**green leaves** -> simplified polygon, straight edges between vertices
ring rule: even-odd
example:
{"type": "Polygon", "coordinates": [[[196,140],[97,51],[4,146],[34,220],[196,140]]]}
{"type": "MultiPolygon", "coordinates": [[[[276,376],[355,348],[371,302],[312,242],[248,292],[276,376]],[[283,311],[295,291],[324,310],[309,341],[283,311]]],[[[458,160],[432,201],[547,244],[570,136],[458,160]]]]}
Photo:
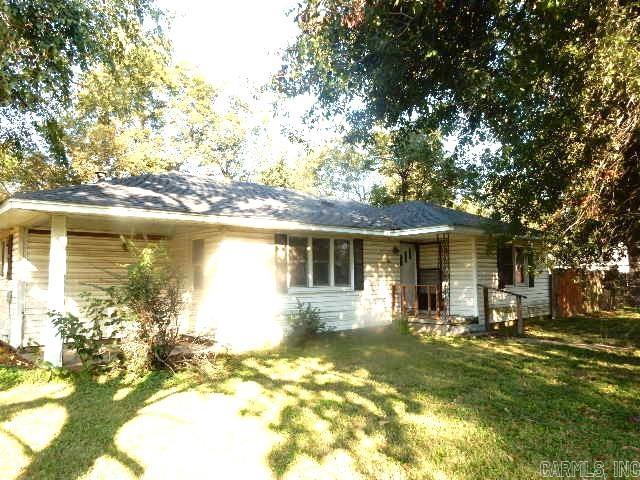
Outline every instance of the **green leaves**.
{"type": "MultiPolygon", "coordinates": [[[[467,166],[483,173],[476,196],[486,208],[514,226],[514,233],[523,233],[528,226],[544,230],[557,258],[580,263],[617,248],[619,244],[640,240],[637,213],[640,209],[640,178],[638,173],[640,134],[640,31],[638,3],[624,5],[611,1],[533,2],[499,1],[477,2],[393,2],[374,0],[363,5],[345,0],[322,2],[307,0],[297,10],[302,33],[286,53],[279,87],[290,95],[309,92],[319,98],[317,109],[327,116],[344,113],[352,125],[354,138],[367,138],[376,124],[410,137],[436,131],[464,139],[481,137],[500,147],[490,154],[467,159],[467,166]]],[[[384,195],[406,197],[409,159],[416,156],[404,147],[393,151],[392,170],[400,186],[386,185],[384,195]]]]}
{"type": "MultiPolygon", "coordinates": [[[[97,65],[110,69],[124,57],[126,45],[145,42],[145,32],[154,36],[159,30],[150,32],[142,23],[158,16],[150,1],[142,0],[130,2],[118,0],[87,0],[83,1],[57,0],[44,2],[7,0],[0,7],[0,118],[4,121],[20,118],[27,124],[32,123],[33,118],[45,119],[57,116],[62,109],[70,104],[73,83],[77,72],[85,72],[97,65]]],[[[9,128],[4,130],[1,140],[33,144],[32,132],[9,128]]]]}

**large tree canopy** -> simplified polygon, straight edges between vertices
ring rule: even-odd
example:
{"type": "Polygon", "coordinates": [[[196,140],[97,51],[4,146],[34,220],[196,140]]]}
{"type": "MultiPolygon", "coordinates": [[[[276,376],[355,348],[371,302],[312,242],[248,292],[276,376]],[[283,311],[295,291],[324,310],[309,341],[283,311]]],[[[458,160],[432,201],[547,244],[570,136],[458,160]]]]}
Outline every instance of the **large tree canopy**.
{"type": "Polygon", "coordinates": [[[640,5],[636,2],[574,0],[567,2],[475,1],[471,2],[360,0],[307,0],[301,4],[295,16],[302,32],[286,54],[278,85],[289,94],[314,93],[324,114],[345,113],[359,137],[367,139],[373,125],[423,132],[458,135],[462,143],[488,139],[500,145],[494,155],[484,157],[484,175],[479,192],[487,208],[520,231],[529,226],[544,230],[556,247],[555,253],[570,261],[587,261],[622,244],[640,240],[640,175],[640,5]]]}
{"type": "Polygon", "coordinates": [[[120,98],[107,99],[122,109],[135,107],[137,102],[146,102],[149,96],[147,83],[136,83],[142,76],[137,73],[139,67],[131,59],[137,53],[155,45],[165,49],[159,13],[150,0],[125,1],[121,0],[72,1],[68,0],[34,1],[19,1],[7,0],[0,3],[0,181],[5,190],[0,192],[1,197],[17,188],[38,188],[54,186],[76,180],[70,166],[64,139],[69,126],[64,120],[86,84],[92,71],[97,73],[93,79],[108,84],[107,77],[111,78],[110,87],[121,83],[127,86],[118,92],[114,88],[108,93],[120,93],[120,98]],[[134,98],[124,94],[135,94],[134,98]]]}
{"type": "Polygon", "coordinates": [[[72,0],[29,1],[17,0],[5,0],[0,3],[0,122],[2,126],[0,140],[17,144],[33,142],[31,128],[34,124],[44,124],[69,103],[78,72],[86,71],[100,64],[111,69],[125,56],[129,45],[142,43],[154,33],[154,29],[144,25],[157,19],[158,11],[153,8],[151,0],[92,0],[80,2],[72,0]]]}

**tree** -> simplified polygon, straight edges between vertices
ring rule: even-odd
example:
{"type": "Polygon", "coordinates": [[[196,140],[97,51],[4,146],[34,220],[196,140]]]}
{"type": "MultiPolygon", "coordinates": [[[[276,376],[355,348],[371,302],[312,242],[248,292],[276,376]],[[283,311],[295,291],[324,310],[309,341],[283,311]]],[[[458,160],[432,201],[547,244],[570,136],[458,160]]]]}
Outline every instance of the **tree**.
{"type": "MultiPolygon", "coordinates": [[[[39,137],[53,142],[52,153],[56,157],[55,144],[57,129],[56,120],[63,109],[69,106],[77,73],[89,71],[99,65],[112,70],[126,54],[126,45],[144,43],[148,37],[162,34],[158,22],[159,14],[150,0],[125,1],[121,0],[86,0],[81,2],[68,0],[36,1],[5,0],[0,6],[0,118],[2,126],[0,134],[0,148],[15,158],[30,157],[39,137]]],[[[64,167],[64,157],[57,157],[59,165],[64,167]]]]}
{"type": "Polygon", "coordinates": [[[96,177],[96,172],[101,172],[110,177],[162,171],[177,167],[179,161],[169,153],[168,138],[164,131],[167,122],[166,118],[170,100],[177,89],[178,71],[171,63],[171,59],[165,43],[131,45],[114,70],[108,70],[100,66],[80,76],[78,92],[74,97],[72,107],[65,112],[60,121],[62,132],[60,140],[69,166],[69,175],[76,181],[93,181],[96,177]]]}
{"type": "Polygon", "coordinates": [[[302,32],[286,54],[278,85],[289,94],[314,93],[324,114],[344,113],[354,127],[354,134],[363,138],[378,121],[386,127],[428,132],[440,129],[443,135],[458,134],[463,145],[475,138],[493,140],[500,145],[493,156],[484,158],[483,182],[478,192],[485,205],[513,226],[513,233],[525,233],[530,226],[545,231],[556,255],[566,262],[585,262],[612,253],[621,243],[632,244],[640,240],[640,180],[638,171],[640,144],[640,8],[637,2],[624,3],[615,1],[525,2],[506,0],[487,2],[390,2],[383,0],[308,0],[300,5],[296,18],[302,32]]]}
{"type": "Polygon", "coordinates": [[[296,159],[289,165],[285,160],[281,159],[261,172],[259,180],[263,184],[303,191],[317,195],[338,198],[349,198],[360,201],[367,201],[369,197],[368,178],[375,166],[375,160],[368,152],[360,150],[353,146],[342,142],[334,142],[323,146],[309,149],[305,154],[296,159]]]}
{"type": "Polygon", "coordinates": [[[386,185],[376,185],[372,193],[372,204],[383,205],[411,200],[429,200],[442,205],[453,206],[456,196],[465,188],[466,178],[465,171],[457,166],[455,156],[445,154],[440,136],[436,133],[426,134],[397,130],[378,132],[373,135],[373,146],[374,154],[379,161],[378,171],[386,177],[386,185]]]}
{"type": "Polygon", "coordinates": [[[182,72],[178,89],[171,107],[173,111],[172,127],[177,133],[175,140],[176,147],[183,158],[192,163],[210,169],[213,173],[228,179],[246,179],[248,173],[244,168],[242,154],[248,137],[252,132],[246,117],[250,114],[250,107],[238,97],[226,95],[200,76],[182,72]]]}

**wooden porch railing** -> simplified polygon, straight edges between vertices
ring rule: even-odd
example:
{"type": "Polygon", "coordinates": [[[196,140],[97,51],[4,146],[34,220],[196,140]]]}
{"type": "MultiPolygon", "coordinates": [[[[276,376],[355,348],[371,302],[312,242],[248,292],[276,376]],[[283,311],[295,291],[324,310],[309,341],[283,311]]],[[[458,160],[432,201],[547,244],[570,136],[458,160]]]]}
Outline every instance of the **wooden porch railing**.
{"type": "Polygon", "coordinates": [[[478,284],[477,286],[482,289],[482,294],[484,310],[485,328],[488,330],[491,317],[491,310],[492,308],[489,301],[489,291],[493,291],[510,295],[515,297],[516,301],[516,329],[518,335],[524,335],[524,324],[522,300],[527,298],[527,296],[506,290],[487,286],[486,285],[478,284]]]}
{"type": "Polygon", "coordinates": [[[441,299],[441,289],[438,285],[432,284],[392,284],[392,311],[404,314],[411,312],[414,314],[423,313],[431,315],[438,315],[444,310],[441,299]],[[419,296],[426,295],[426,308],[420,308],[419,296]]]}

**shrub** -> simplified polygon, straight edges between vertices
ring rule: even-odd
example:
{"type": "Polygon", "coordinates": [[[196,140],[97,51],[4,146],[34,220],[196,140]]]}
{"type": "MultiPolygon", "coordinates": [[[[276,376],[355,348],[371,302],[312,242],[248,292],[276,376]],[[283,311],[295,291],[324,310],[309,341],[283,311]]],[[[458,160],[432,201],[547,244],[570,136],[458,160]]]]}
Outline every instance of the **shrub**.
{"type": "Polygon", "coordinates": [[[135,364],[137,368],[146,365],[151,368],[169,368],[168,359],[179,338],[179,317],[182,306],[182,276],[179,270],[171,260],[165,248],[159,245],[146,246],[140,250],[129,242],[129,248],[137,260],[127,268],[127,278],[125,284],[114,288],[111,297],[115,307],[120,310],[127,319],[129,324],[123,343],[123,353],[128,363],[135,364]]]}
{"type": "Polygon", "coordinates": [[[121,321],[116,310],[108,308],[110,301],[100,298],[94,298],[87,294],[82,294],[87,304],[83,309],[86,319],[83,323],[76,315],[69,313],[64,314],[54,311],[47,312],[64,343],[69,344],[76,352],[85,370],[93,370],[103,362],[103,358],[105,340],[112,339],[120,330],[121,321]],[[108,335],[105,330],[109,331],[108,335]]]}
{"type": "Polygon", "coordinates": [[[394,317],[392,322],[396,329],[399,334],[403,335],[407,335],[411,333],[409,326],[408,318],[406,314],[402,314],[394,317]]]}
{"type": "Polygon", "coordinates": [[[121,334],[122,340],[121,348],[126,368],[135,373],[141,373],[151,368],[169,368],[168,358],[177,343],[179,335],[179,316],[182,305],[182,275],[170,259],[165,247],[158,245],[148,245],[140,249],[131,242],[127,242],[127,247],[134,257],[134,262],[127,267],[126,279],[119,279],[118,284],[104,289],[102,295],[83,294],[87,306],[82,310],[87,319],[85,323],[73,315],[50,312],[61,335],[77,352],[86,367],[99,361],[104,339],[121,334]],[[105,336],[105,327],[111,331],[105,336]]]}
{"type": "Polygon", "coordinates": [[[326,332],[330,330],[325,323],[321,319],[320,314],[320,310],[309,303],[306,304],[297,299],[297,311],[290,313],[287,317],[287,339],[289,343],[296,344],[302,344],[312,337],[320,333],[326,332]]]}

